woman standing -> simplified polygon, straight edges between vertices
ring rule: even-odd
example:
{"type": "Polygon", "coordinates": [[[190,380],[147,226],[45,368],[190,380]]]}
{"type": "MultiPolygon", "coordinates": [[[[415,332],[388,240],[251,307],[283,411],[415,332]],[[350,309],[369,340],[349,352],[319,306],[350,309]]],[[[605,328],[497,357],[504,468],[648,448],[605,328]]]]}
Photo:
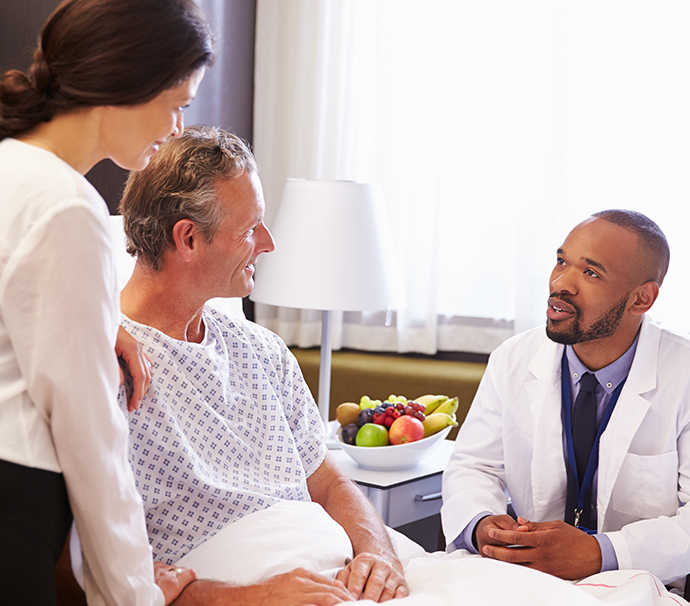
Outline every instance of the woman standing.
{"type": "MultiPolygon", "coordinates": [[[[129,604],[160,604],[171,601],[194,574],[155,564],[155,576],[163,592],[154,585],[154,571],[142,510],[127,459],[127,425],[115,403],[119,371],[115,353],[120,318],[114,257],[105,202],[83,176],[104,157],[129,170],[142,170],[164,140],[183,131],[183,108],[191,102],[206,68],[214,60],[209,28],[192,0],[66,0],[45,23],[29,74],[13,70],[4,74],[0,80],[0,528],[0,595],[7,604],[55,604],[54,568],[74,516],[84,558],[84,584],[90,603],[129,604]]],[[[135,367],[143,362],[136,350],[118,341],[118,349],[135,367]]]]}

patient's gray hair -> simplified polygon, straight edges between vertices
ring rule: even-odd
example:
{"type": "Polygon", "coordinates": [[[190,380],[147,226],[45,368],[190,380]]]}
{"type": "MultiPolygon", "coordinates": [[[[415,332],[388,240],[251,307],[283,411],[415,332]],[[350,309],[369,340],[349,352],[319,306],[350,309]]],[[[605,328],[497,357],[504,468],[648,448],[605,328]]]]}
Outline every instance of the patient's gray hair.
{"type": "Polygon", "coordinates": [[[182,219],[189,219],[199,228],[207,242],[211,242],[222,217],[216,186],[218,180],[229,180],[239,176],[246,171],[257,172],[256,163],[247,145],[236,136],[216,127],[193,126],[186,129],[180,137],[171,139],[162,146],[144,170],[130,172],[119,208],[122,215],[127,242],[127,251],[155,271],[162,270],[165,251],[174,245],[172,232],[175,224],[182,219]]]}

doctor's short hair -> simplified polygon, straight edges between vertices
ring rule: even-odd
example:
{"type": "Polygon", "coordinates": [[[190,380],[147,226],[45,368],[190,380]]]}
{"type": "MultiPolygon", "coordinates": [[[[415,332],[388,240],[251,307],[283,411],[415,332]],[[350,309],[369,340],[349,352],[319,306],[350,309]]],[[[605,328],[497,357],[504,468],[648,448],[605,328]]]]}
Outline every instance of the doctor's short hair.
{"type": "Polygon", "coordinates": [[[610,209],[594,213],[592,216],[617,225],[636,234],[638,238],[638,244],[641,256],[640,263],[643,281],[654,281],[661,285],[669,267],[670,257],[670,248],[666,236],[658,225],[645,215],[637,211],[622,209],[610,209]]]}
{"type": "Polygon", "coordinates": [[[248,145],[236,136],[219,128],[206,126],[187,127],[180,137],[169,139],[152,158],[144,170],[130,172],[119,207],[123,220],[128,253],[155,271],[161,271],[166,250],[174,246],[173,227],[180,220],[189,219],[197,226],[208,243],[212,241],[222,217],[221,205],[217,193],[217,181],[236,178],[245,172],[257,172],[257,166],[248,145]]]}

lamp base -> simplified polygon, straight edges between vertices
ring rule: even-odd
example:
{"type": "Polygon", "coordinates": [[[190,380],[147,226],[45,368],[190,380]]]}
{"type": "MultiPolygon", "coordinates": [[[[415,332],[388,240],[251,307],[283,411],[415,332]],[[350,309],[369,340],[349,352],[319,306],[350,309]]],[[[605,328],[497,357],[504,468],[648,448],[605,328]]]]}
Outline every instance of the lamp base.
{"type": "Polygon", "coordinates": [[[329,425],[330,391],[331,379],[332,339],[332,310],[322,310],[322,329],[320,355],[319,377],[318,404],[319,412],[326,428],[327,433],[330,434],[329,425]]]}

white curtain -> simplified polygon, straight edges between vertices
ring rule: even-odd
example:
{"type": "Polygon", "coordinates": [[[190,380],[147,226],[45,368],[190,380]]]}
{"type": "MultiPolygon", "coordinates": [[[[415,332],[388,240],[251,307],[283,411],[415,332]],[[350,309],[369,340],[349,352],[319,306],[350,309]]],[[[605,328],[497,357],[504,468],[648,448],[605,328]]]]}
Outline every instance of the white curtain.
{"type": "MultiPolygon", "coordinates": [[[[690,86],[688,77],[690,2],[611,0],[572,3],[502,0],[258,0],[255,78],[254,147],[264,187],[269,228],[286,178],[343,179],[381,182],[386,196],[396,249],[405,273],[408,308],[397,313],[393,325],[385,326],[383,313],[345,314],[334,323],[334,347],[431,353],[441,350],[488,352],[513,333],[544,322],[549,277],[557,248],[572,227],[590,213],[607,208],[631,208],[648,214],[667,233],[672,249],[671,269],[652,314],[655,318],[685,330],[689,324],[683,305],[690,294],[684,261],[690,258],[690,244],[686,231],[690,168],[690,86]]],[[[257,306],[257,319],[300,347],[319,344],[319,313],[257,306]]]]}

